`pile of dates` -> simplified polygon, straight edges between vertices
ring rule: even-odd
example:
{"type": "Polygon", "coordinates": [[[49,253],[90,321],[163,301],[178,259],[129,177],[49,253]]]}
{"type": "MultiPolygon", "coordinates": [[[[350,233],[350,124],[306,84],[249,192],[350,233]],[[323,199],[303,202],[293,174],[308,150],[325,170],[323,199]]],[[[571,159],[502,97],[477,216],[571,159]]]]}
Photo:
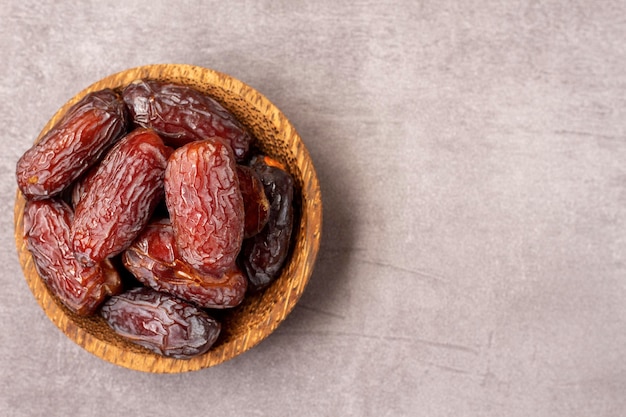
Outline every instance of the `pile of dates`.
{"type": "Polygon", "coordinates": [[[247,294],[264,289],[278,277],[288,255],[294,220],[294,181],[282,164],[260,152],[251,133],[216,100],[191,87],[148,79],[136,81],[119,90],[105,89],[91,93],[72,106],[62,119],[19,159],[16,169],[17,183],[26,200],[24,215],[24,237],[37,271],[51,292],[70,310],[81,316],[100,314],[116,333],[161,355],[185,359],[207,352],[218,338],[222,327],[216,311],[237,307],[247,294]]]}

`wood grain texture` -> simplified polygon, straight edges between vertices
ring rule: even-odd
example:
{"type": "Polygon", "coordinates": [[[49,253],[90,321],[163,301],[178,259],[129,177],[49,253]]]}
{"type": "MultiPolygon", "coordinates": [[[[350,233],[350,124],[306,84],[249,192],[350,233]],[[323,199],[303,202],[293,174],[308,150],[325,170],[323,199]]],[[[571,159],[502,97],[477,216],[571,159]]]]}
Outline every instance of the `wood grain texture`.
{"type": "Polygon", "coordinates": [[[235,357],[255,346],[273,332],[292,310],[305,289],[313,269],[320,243],[322,220],[322,203],[318,179],[308,152],[297,132],[284,115],[269,100],[249,86],[225,74],[201,67],[176,64],[162,64],[138,67],[117,73],[98,81],[76,95],[60,108],[43,129],[38,140],[60,119],[70,107],[88,93],[104,88],[120,88],[137,79],[150,78],[174,82],[194,87],[214,97],[235,115],[256,137],[262,151],[284,162],[296,182],[298,195],[296,209],[299,216],[299,226],[295,231],[293,249],[280,277],[264,292],[246,298],[241,305],[224,316],[222,334],[211,350],[206,354],[187,360],[166,358],[129,343],[113,333],[100,317],[80,317],[67,310],[49,291],[37,273],[23,238],[23,215],[25,200],[21,192],[17,192],[14,215],[16,247],[25,278],[33,294],[47,316],[73,341],[98,357],[115,364],[135,370],[158,373],[176,373],[196,370],[213,366],[235,357]]]}

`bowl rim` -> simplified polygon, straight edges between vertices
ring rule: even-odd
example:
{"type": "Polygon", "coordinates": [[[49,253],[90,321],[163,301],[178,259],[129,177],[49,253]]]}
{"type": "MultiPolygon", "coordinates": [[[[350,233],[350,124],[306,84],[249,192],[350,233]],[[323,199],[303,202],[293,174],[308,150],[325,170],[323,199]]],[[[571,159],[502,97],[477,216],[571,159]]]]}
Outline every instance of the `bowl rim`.
{"type": "Polygon", "coordinates": [[[178,359],[161,356],[147,351],[130,351],[107,341],[83,328],[49,291],[37,272],[23,236],[23,213],[26,200],[21,191],[17,190],[14,211],[15,239],[19,259],[27,284],[44,313],[67,337],[92,354],[111,363],[133,370],[155,373],[176,373],[193,371],[218,365],[240,355],[255,346],[270,335],[284,320],[293,309],[301,296],[310,279],[320,246],[322,223],[322,202],[319,181],[309,153],[301,138],[289,120],[269,99],[247,84],[227,74],[208,68],[186,64],[152,64],[127,69],[107,76],[93,83],[73,96],[50,118],[37,137],[36,142],[63,116],[72,105],[89,93],[110,86],[122,87],[134,79],[143,78],[171,79],[175,82],[192,85],[199,80],[243,98],[248,105],[268,120],[288,146],[294,157],[294,162],[299,170],[307,173],[307,180],[300,191],[302,203],[300,229],[296,228],[296,238],[306,256],[297,265],[292,255],[278,280],[284,280],[288,274],[299,274],[300,280],[294,281],[285,293],[285,299],[271,305],[271,320],[254,323],[249,331],[205,354],[189,359],[178,359]]]}

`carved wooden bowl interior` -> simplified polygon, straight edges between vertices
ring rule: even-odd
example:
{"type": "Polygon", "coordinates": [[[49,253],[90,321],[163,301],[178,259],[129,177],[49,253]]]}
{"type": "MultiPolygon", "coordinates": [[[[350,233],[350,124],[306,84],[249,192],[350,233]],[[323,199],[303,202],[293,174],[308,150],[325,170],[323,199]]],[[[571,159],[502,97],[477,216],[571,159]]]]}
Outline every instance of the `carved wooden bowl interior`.
{"type": "Polygon", "coordinates": [[[280,277],[268,288],[261,293],[246,297],[243,303],[235,309],[219,314],[223,330],[217,342],[206,354],[189,359],[175,359],[161,356],[128,342],[115,334],[99,316],[81,317],[70,312],[51,294],[37,273],[23,238],[23,215],[25,199],[18,190],[15,205],[15,239],[20,262],[28,285],[47,316],[73,341],[98,357],[115,364],[135,370],[159,373],[174,373],[190,371],[214,366],[237,356],[255,346],[273,332],[292,310],[305,289],[311,274],[320,244],[322,217],[322,204],[318,179],[308,151],[294,128],[284,115],[269,100],[249,86],[227,75],[209,69],[187,65],[163,64],[144,66],[123,71],[100,80],[79,93],[66,103],[50,120],[40,134],[39,139],[61,118],[68,108],[90,92],[106,88],[121,88],[140,78],[158,79],[191,86],[214,97],[235,115],[256,137],[262,151],[284,163],[295,180],[297,190],[295,200],[297,220],[291,252],[280,277]]]}

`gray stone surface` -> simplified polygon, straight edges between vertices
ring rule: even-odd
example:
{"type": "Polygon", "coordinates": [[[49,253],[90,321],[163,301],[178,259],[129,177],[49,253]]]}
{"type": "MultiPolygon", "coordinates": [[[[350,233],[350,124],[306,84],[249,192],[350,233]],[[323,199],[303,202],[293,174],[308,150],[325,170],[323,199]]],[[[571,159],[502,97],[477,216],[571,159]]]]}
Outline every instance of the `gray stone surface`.
{"type": "Polygon", "coordinates": [[[0,291],[0,413],[4,416],[152,416],[193,415],[309,416],[624,416],[626,403],[626,5],[623,1],[483,2],[433,1],[142,1],[59,1],[5,0],[0,8],[0,191],[3,204],[0,291]],[[66,338],[42,313],[23,279],[13,242],[14,166],[53,112],[75,93],[104,76],[131,67],[152,63],[190,63],[226,72],[255,87],[281,108],[299,130],[317,165],[325,205],[323,242],[315,272],[299,305],[272,336],[242,356],[212,369],[179,375],[151,375],[120,368],[96,358],[66,338]]]}

